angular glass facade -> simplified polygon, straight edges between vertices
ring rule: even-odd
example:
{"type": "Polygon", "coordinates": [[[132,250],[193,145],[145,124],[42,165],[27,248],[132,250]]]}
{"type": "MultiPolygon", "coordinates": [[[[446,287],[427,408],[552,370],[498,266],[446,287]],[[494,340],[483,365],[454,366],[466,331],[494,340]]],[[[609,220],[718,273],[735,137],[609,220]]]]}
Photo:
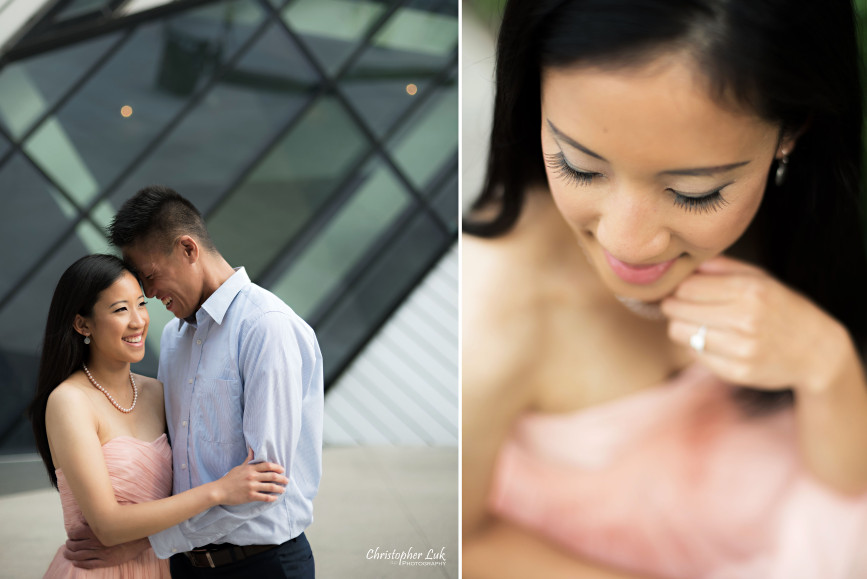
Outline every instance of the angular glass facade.
{"type": "MultiPolygon", "coordinates": [[[[458,103],[457,99],[458,1],[224,0],[175,2],[126,18],[108,18],[116,2],[62,2],[0,60],[0,250],[4,267],[0,289],[0,454],[33,449],[25,411],[34,387],[41,335],[54,286],[63,270],[84,253],[111,251],[102,232],[121,203],[145,184],[166,184],[192,200],[203,213],[217,246],[232,265],[244,265],[254,281],[278,294],[316,329],[325,358],[327,388],[457,238],[458,103]]],[[[155,376],[160,328],[171,316],[153,299],[147,356],[135,371],[155,376]]]]}

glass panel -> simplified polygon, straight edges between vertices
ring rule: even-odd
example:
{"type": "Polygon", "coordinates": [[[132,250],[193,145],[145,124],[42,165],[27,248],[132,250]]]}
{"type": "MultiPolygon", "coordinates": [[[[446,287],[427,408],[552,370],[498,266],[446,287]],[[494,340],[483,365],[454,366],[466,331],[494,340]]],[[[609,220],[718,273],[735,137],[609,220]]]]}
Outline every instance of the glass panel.
{"type": "MultiPolygon", "coordinates": [[[[73,261],[88,252],[78,243],[71,243],[64,246],[50,257],[44,267],[15,296],[0,312],[0,323],[4,329],[0,338],[0,351],[3,359],[0,364],[6,366],[0,374],[0,423],[11,424],[12,415],[22,412],[32,396],[38,369],[38,353],[40,348],[51,298],[60,275],[73,261]]],[[[27,251],[30,262],[37,256],[27,251]]]]}
{"type": "Polygon", "coordinates": [[[277,144],[236,192],[208,218],[209,232],[228,261],[234,265],[244,265],[252,278],[257,279],[266,267],[330,197],[366,148],[366,142],[344,109],[332,98],[322,98],[305,113],[305,117],[277,144]]]}
{"type": "Polygon", "coordinates": [[[307,62],[299,58],[297,49],[281,28],[271,27],[238,64],[181,122],[177,128],[160,144],[159,148],[132,172],[110,197],[116,208],[143,186],[166,183],[193,202],[202,213],[207,214],[224,191],[237,179],[240,172],[245,169],[307,101],[318,78],[307,62]]]}
{"type": "Polygon", "coordinates": [[[108,8],[111,0],[75,0],[66,6],[52,19],[54,23],[59,23],[66,20],[92,13],[98,14],[104,8],[108,8]]]}
{"type": "Polygon", "coordinates": [[[87,220],[83,220],[75,227],[75,233],[80,241],[86,248],[88,253],[106,253],[119,255],[119,253],[109,242],[104,233],[87,220]]]}
{"type": "Polygon", "coordinates": [[[261,91],[286,92],[309,92],[312,85],[319,81],[320,77],[283,27],[273,23],[257,42],[251,51],[247,53],[235,68],[220,82],[236,84],[261,91]]]}
{"type": "Polygon", "coordinates": [[[0,254],[3,265],[3,274],[0,278],[0,296],[5,295],[25,272],[51,246],[78,215],[78,210],[67,200],[28,163],[22,155],[16,154],[0,170],[0,191],[13,193],[4,196],[3,210],[0,214],[0,254]]]}
{"type": "Polygon", "coordinates": [[[407,226],[402,228],[397,238],[387,245],[369,271],[342,296],[338,304],[330,310],[326,319],[315,328],[323,352],[326,384],[332,380],[335,372],[348,362],[349,358],[370,336],[419,276],[430,267],[433,259],[441,254],[450,242],[430,218],[423,214],[417,214],[407,226]]]}
{"type": "Polygon", "coordinates": [[[248,21],[250,9],[254,9],[261,21],[261,10],[252,6],[253,0],[242,3],[223,2],[141,27],[87,84],[27,141],[25,148],[35,161],[82,204],[89,202],[100,190],[117,177],[181,109],[190,93],[212,75],[216,65],[250,34],[252,23],[248,21]],[[240,11],[243,18],[234,19],[235,8],[247,6],[248,11],[240,11]]]}
{"type": "Polygon", "coordinates": [[[444,163],[450,160],[457,154],[458,144],[458,92],[456,83],[437,90],[438,94],[416,111],[399,130],[388,146],[390,153],[403,172],[419,192],[428,188],[429,180],[440,172],[444,163]]]}
{"type": "Polygon", "coordinates": [[[119,34],[113,34],[27,59],[10,63],[0,73],[0,121],[15,139],[22,137],[40,117],[58,101],[71,87],[118,38],[119,34]]]}
{"type": "Polygon", "coordinates": [[[458,174],[456,170],[443,185],[435,192],[431,201],[431,206],[447,227],[448,231],[456,232],[458,228],[459,211],[458,206],[458,174]]]}
{"type": "Polygon", "coordinates": [[[271,290],[283,299],[303,318],[310,316],[318,304],[343,281],[344,277],[391,223],[409,203],[409,199],[397,179],[378,159],[371,170],[363,171],[363,181],[359,191],[342,207],[340,211],[326,226],[316,239],[311,242],[300,257],[276,283],[271,290]]]}
{"type": "Polygon", "coordinates": [[[374,37],[372,44],[393,50],[422,53],[436,57],[446,57],[457,48],[458,38],[457,21],[458,17],[457,2],[445,2],[439,4],[444,10],[436,12],[428,9],[431,2],[424,0],[415,0],[410,2],[393,16],[374,37]]]}
{"type": "Polygon", "coordinates": [[[353,52],[370,27],[386,10],[386,3],[360,0],[297,0],[283,10],[283,17],[288,26],[298,32],[325,69],[330,74],[334,74],[353,52]]]}
{"type": "Polygon", "coordinates": [[[94,224],[104,232],[112,221],[119,205],[116,207],[108,200],[103,200],[94,207],[89,214],[94,224]]]}
{"type": "Polygon", "coordinates": [[[373,43],[350,69],[340,82],[340,88],[365,120],[376,135],[381,136],[389,130],[397,118],[418,98],[431,88],[431,81],[445,66],[456,60],[457,40],[457,17],[444,16],[409,7],[399,9],[395,15],[376,36],[373,43]],[[404,40],[415,35],[415,40],[412,44],[404,40]],[[430,24],[430,30],[425,29],[425,22],[430,24]]]}

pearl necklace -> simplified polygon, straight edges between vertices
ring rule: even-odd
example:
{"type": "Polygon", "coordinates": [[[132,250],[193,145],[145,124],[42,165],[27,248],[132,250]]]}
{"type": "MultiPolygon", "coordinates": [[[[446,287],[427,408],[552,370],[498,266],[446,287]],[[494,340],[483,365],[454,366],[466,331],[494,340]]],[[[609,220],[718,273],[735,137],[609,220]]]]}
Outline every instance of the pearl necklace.
{"type": "Polygon", "coordinates": [[[133,410],[136,404],[138,395],[137,388],[132,374],[130,371],[130,382],[132,386],[134,394],[134,398],[131,407],[127,409],[122,407],[105,388],[98,384],[89,371],[85,363],[83,364],[83,368],[91,383],[106,396],[111,403],[121,412],[127,414],[133,410]]]}

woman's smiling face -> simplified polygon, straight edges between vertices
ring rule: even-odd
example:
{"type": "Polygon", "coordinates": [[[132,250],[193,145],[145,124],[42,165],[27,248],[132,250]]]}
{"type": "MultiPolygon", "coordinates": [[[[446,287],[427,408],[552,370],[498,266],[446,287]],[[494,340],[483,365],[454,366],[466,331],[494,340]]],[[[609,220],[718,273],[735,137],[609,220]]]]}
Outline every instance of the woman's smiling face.
{"type": "Polygon", "coordinates": [[[542,81],[542,144],[549,184],[555,203],[606,286],[618,295],[654,302],[671,293],[702,262],[724,251],[742,235],[760,207],[771,163],[780,151],[790,152],[794,142],[788,138],[779,143],[780,128],[753,115],[724,107],[712,98],[706,84],[688,57],[670,54],[633,67],[611,69],[592,67],[545,69],[542,81]]]}

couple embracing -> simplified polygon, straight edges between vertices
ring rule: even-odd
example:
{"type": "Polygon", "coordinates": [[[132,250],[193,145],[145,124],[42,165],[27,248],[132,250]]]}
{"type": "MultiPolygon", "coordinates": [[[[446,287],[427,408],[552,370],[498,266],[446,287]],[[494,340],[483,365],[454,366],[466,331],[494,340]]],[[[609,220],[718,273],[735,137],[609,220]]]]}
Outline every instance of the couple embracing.
{"type": "Polygon", "coordinates": [[[321,476],[323,401],[323,362],[313,330],[277,297],[251,282],[244,268],[232,268],[212,243],[201,215],[191,203],[167,187],[147,187],[123,204],[109,229],[111,242],[122,251],[124,260],[108,255],[87,255],[70,266],[57,284],[48,315],[35,397],[30,409],[37,445],[52,481],[60,492],[69,542],[59,549],[45,577],[314,577],[313,555],[303,532],[312,521],[312,504],[321,476]],[[145,298],[156,296],[175,317],[162,331],[157,379],[133,374],[129,364],[143,360],[149,322],[145,298]]]}

